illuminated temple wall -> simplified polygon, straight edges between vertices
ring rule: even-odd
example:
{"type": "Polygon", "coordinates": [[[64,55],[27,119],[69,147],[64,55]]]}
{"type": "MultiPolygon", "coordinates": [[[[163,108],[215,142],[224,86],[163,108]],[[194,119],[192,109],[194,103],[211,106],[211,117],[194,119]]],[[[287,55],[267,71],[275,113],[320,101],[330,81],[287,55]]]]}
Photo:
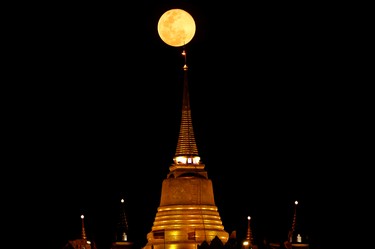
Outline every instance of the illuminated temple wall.
{"type": "Polygon", "coordinates": [[[214,201],[213,189],[211,180],[203,177],[190,176],[188,177],[183,177],[164,179],[162,186],[162,191],[160,204],[153,224],[152,231],[148,233],[147,238],[148,242],[144,249],[195,249],[204,241],[211,242],[217,236],[224,244],[227,242],[229,235],[224,229],[219,213],[214,201]]]}

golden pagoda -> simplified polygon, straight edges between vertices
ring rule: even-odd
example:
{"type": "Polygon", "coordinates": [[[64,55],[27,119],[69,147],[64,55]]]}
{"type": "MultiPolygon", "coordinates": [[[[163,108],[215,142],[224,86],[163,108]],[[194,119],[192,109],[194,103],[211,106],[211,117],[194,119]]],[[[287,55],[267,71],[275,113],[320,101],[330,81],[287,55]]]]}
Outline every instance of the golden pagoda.
{"type": "Polygon", "coordinates": [[[163,181],[162,186],[160,202],[151,231],[147,235],[147,243],[142,249],[195,249],[204,242],[210,244],[214,238],[219,238],[224,245],[228,241],[229,235],[225,230],[216,205],[215,205],[212,181],[208,177],[205,166],[200,160],[193,130],[187,76],[186,53],[184,49],[182,54],[186,62],[183,67],[184,75],[184,81],[182,107],[182,112],[179,135],[175,155],[173,159],[173,163],[169,168],[169,172],[163,181]]]}

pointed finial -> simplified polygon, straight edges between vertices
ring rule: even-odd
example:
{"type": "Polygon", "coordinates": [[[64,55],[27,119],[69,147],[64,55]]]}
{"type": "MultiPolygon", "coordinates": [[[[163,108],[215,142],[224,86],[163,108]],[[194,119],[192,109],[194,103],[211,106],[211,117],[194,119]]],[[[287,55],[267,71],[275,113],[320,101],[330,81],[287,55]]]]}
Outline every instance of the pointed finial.
{"type": "Polygon", "coordinates": [[[296,224],[296,208],[298,204],[298,201],[295,201],[294,213],[292,227],[292,231],[294,232],[296,224]]]}
{"type": "Polygon", "coordinates": [[[189,95],[187,74],[188,68],[186,61],[186,51],[183,47],[182,55],[184,56],[185,62],[183,67],[184,73],[183,98],[182,103],[182,111],[179,136],[175,156],[173,160],[175,164],[169,169],[172,170],[177,168],[186,167],[198,169],[197,166],[204,168],[204,165],[200,163],[200,158],[198,155],[198,151],[195,139],[194,134],[191,117],[190,99],[189,95]]]}
{"type": "Polygon", "coordinates": [[[294,212],[292,226],[288,234],[288,240],[291,244],[293,236],[293,234],[294,230],[295,232],[296,220],[296,208],[298,204],[298,203],[297,199],[294,203],[295,204],[294,208],[294,212]]]}
{"type": "Polygon", "coordinates": [[[253,239],[252,236],[250,223],[251,217],[249,216],[247,216],[248,221],[247,226],[247,232],[245,241],[243,243],[243,247],[241,248],[246,249],[252,248],[253,243],[253,239]]]}
{"type": "Polygon", "coordinates": [[[82,239],[87,239],[85,230],[84,221],[84,215],[81,215],[82,225],[82,236],[81,234],[82,239]]]}
{"type": "Polygon", "coordinates": [[[185,48],[183,48],[183,50],[182,54],[184,57],[184,65],[183,68],[185,72],[188,68],[187,63],[187,56],[185,48]]]}
{"type": "Polygon", "coordinates": [[[119,219],[118,224],[117,238],[115,238],[119,241],[127,241],[128,239],[128,234],[127,236],[128,230],[128,226],[126,214],[125,209],[125,201],[123,197],[121,200],[120,199],[122,205],[120,207],[119,219]]]}
{"type": "Polygon", "coordinates": [[[249,216],[247,217],[248,221],[247,234],[246,238],[249,242],[249,245],[252,245],[252,236],[250,223],[251,217],[249,216]]]}
{"type": "Polygon", "coordinates": [[[247,217],[248,221],[247,228],[247,232],[246,239],[249,240],[250,240],[251,236],[250,238],[251,234],[250,227],[250,221],[251,217],[249,216],[247,217]]]}

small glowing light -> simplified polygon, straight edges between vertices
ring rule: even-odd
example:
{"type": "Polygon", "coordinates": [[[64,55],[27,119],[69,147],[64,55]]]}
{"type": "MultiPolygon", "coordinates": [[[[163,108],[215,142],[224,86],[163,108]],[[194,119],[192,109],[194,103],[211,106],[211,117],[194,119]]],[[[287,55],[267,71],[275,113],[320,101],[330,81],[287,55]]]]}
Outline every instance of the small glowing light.
{"type": "Polygon", "coordinates": [[[124,199],[121,199],[121,203],[124,203],[124,199]]]}
{"type": "Polygon", "coordinates": [[[297,242],[301,243],[302,242],[302,238],[300,234],[298,234],[297,237],[297,242]]]}
{"type": "Polygon", "coordinates": [[[245,246],[249,245],[249,242],[248,241],[244,241],[243,244],[245,246]]]}
{"type": "Polygon", "coordinates": [[[249,220],[252,218],[249,216],[246,218],[249,220]]]}
{"type": "Polygon", "coordinates": [[[299,204],[298,203],[298,201],[295,201],[295,205],[299,204]]]}
{"type": "Polygon", "coordinates": [[[81,219],[84,219],[84,215],[81,215],[81,219]]]}
{"type": "Polygon", "coordinates": [[[200,157],[194,157],[193,160],[194,165],[195,164],[199,164],[200,161],[200,157]]]}
{"type": "Polygon", "coordinates": [[[186,162],[186,158],[181,156],[177,157],[176,156],[176,161],[177,163],[181,163],[185,164],[186,162]]]}

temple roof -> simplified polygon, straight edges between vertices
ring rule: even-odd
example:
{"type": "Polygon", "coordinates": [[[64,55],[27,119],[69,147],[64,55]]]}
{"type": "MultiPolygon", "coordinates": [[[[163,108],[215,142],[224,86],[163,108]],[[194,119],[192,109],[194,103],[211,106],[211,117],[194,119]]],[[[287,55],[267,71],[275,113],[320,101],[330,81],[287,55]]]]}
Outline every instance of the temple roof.
{"type": "Polygon", "coordinates": [[[181,156],[198,156],[198,151],[196,143],[194,134],[192,121],[191,114],[190,102],[188,85],[187,74],[188,68],[186,64],[186,53],[184,49],[183,53],[185,60],[185,64],[183,68],[184,70],[184,82],[183,93],[182,112],[179,136],[175,155],[176,157],[181,156]]]}

